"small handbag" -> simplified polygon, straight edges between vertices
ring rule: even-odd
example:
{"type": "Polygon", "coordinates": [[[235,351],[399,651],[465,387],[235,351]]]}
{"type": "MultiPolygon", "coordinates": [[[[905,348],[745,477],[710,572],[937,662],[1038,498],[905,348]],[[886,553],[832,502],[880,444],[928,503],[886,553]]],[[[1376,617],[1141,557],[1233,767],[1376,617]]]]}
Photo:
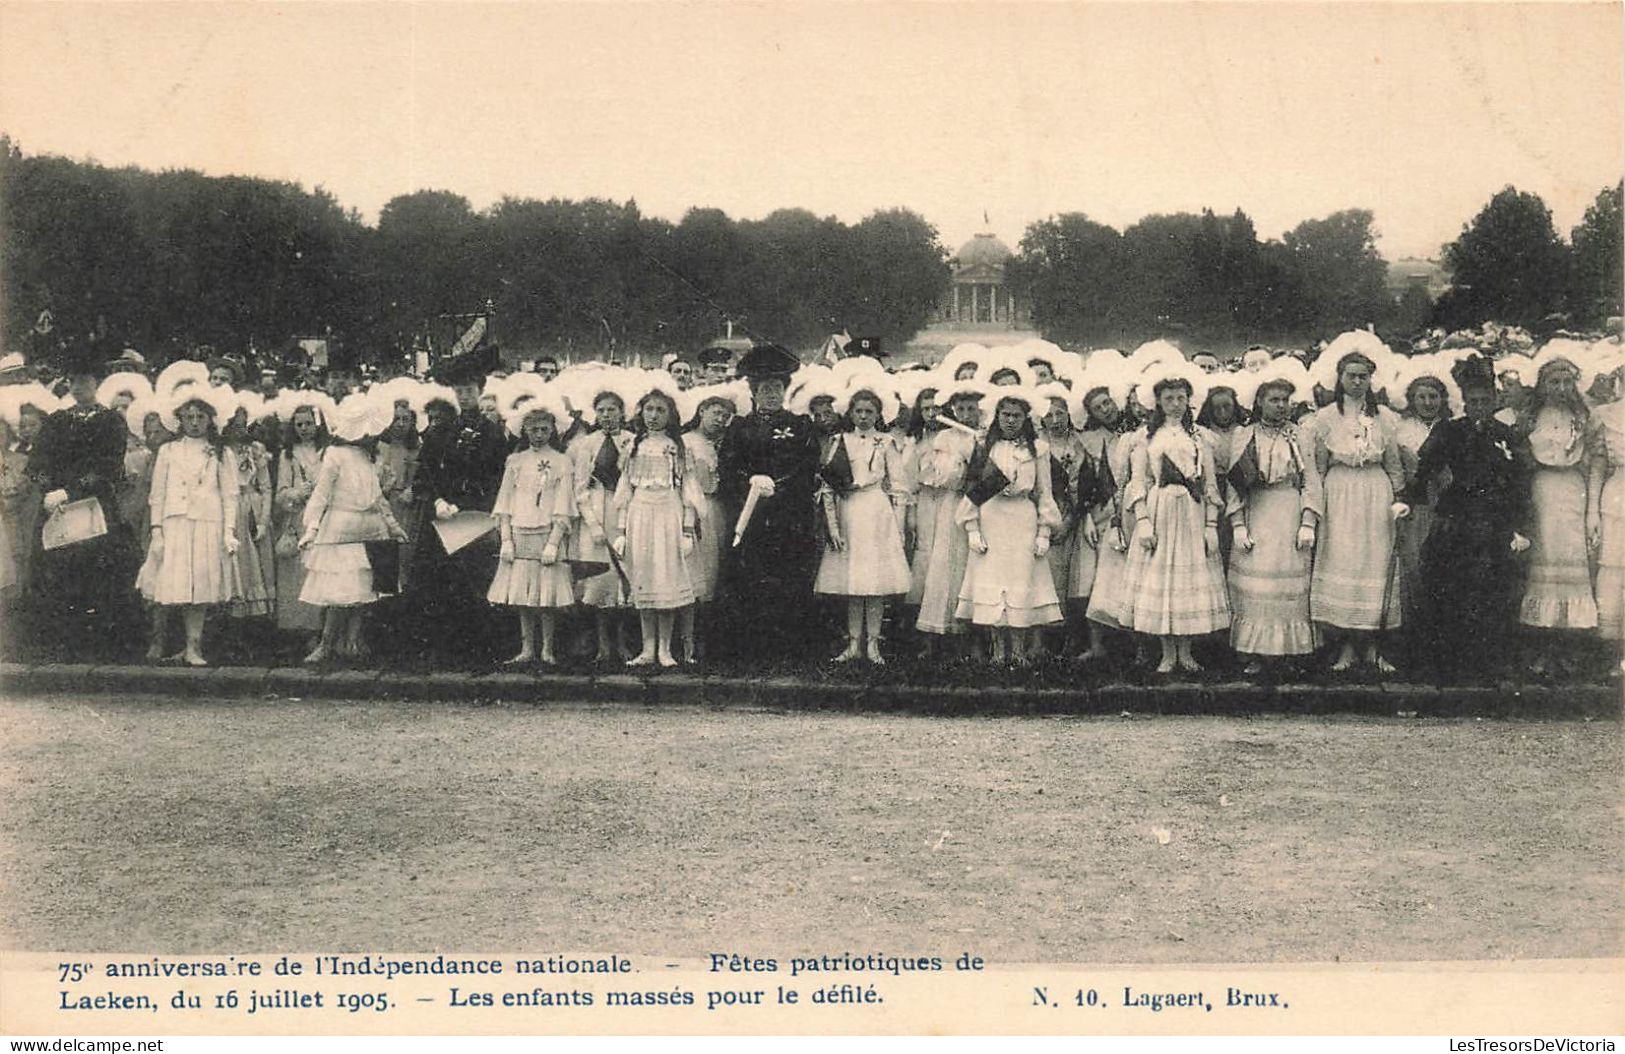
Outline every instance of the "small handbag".
{"type": "Polygon", "coordinates": [[[100,502],[97,498],[91,497],[63,504],[46,519],[41,531],[41,543],[44,550],[52,550],[104,536],[108,530],[104,512],[100,502]]]}

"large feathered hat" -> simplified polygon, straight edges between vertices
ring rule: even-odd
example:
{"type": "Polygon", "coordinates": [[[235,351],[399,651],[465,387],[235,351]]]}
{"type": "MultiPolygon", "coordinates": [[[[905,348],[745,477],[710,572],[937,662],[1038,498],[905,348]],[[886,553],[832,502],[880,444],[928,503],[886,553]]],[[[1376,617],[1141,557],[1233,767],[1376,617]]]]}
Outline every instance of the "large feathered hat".
{"type": "Polygon", "coordinates": [[[66,402],[53,394],[45,386],[37,382],[0,386],[0,416],[13,433],[19,428],[22,408],[32,406],[42,415],[48,416],[64,406],[66,402]]]}
{"type": "Polygon", "coordinates": [[[946,376],[951,377],[959,371],[960,367],[968,364],[973,368],[979,368],[981,363],[988,353],[989,349],[980,343],[966,342],[954,346],[944,357],[938,367],[946,376]]]}
{"type": "Polygon", "coordinates": [[[308,409],[314,414],[317,425],[326,428],[335,405],[331,397],[324,392],[312,389],[286,389],[269,403],[269,408],[285,426],[291,423],[296,413],[303,409],[308,409]]]}
{"type": "Polygon", "coordinates": [[[1337,383],[1340,363],[1349,355],[1360,353],[1373,362],[1372,391],[1376,392],[1393,383],[1392,352],[1371,330],[1352,330],[1339,335],[1321,351],[1310,370],[1313,383],[1327,391],[1333,391],[1337,383]]]}
{"type": "Polygon", "coordinates": [[[853,398],[861,393],[871,394],[879,403],[880,426],[884,427],[897,419],[901,411],[901,402],[889,375],[882,370],[857,372],[850,375],[846,383],[836,394],[834,405],[835,412],[844,416],[849,412],[853,398]]]}
{"type": "Polygon", "coordinates": [[[499,405],[505,426],[510,436],[521,436],[526,419],[536,413],[545,413],[552,419],[555,434],[561,434],[569,425],[569,411],[561,393],[553,386],[534,374],[518,374],[505,390],[506,402],[499,405]]]}
{"type": "Polygon", "coordinates": [[[1027,361],[1026,355],[1016,346],[992,349],[978,365],[977,378],[991,385],[998,386],[993,378],[1013,374],[1016,378],[1016,386],[1031,389],[1037,386],[1037,375],[1027,361]]]}
{"type": "Polygon", "coordinates": [[[1149,411],[1157,406],[1156,386],[1175,380],[1184,380],[1191,389],[1189,403],[1193,416],[1205,400],[1210,386],[1208,376],[1200,368],[1181,358],[1176,364],[1165,358],[1154,360],[1140,374],[1135,391],[1136,398],[1142,408],[1149,411]]]}
{"type": "Polygon", "coordinates": [[[152,383],[142,374],[131,372],[119,372],[109,376],[97,387],[96,402],[103,406],[111,407],[116,399],[127,394],[132,401],[143,396],[150,396],[154,390],[152,383]]]}
{"type": "Polygon", "coordinates": [[[368,393],[357,392],[345,397],[333,410],[329,422],[329,430],[335,438],[349,442],[359,442],[369,437],[380,435],[388,429],[393,420],[394,412],[393,402],[368,393]]]}
{"type": "Polygon", "coordinates": [[[155,415],[162,425],[163,415],[157,396],[150,392],[135,397],[125,409],[124,416],[127,429],[136,439],[144,441],[147,420],[155,415]]]}
{"type": "Polygon", "coordinates": [[[694,422],[705,405],[714,402],[722,402],[728,405],[736,417],[751,413],[753,406],[747,381],[737,380],[723,384],[698,386],[681,393],[678,401],[679,413],[685,425],[694,422]]]}
{"type": "Polygon", "coordinates": [[[160,396],[160,419],[165,429],[173,433],[179,433],[178,411],[189,403],[197,402],[207,408],[217,428],[223,428],[234,414],[238,406],[237,394],[227,386],[209,386],[205,375],[204,382],[184,381],[169,389],[167,396],[160,396]]]}

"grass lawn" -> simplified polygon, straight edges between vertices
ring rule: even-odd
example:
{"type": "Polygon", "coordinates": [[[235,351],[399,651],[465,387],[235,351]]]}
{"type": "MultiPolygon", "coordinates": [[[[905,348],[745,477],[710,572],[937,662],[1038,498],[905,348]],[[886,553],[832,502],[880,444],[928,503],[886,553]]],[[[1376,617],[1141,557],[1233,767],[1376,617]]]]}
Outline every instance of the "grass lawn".
{"type": "Polygon", "coordinates": [[[0,940],[7,949],[176,952],[593,950],[648,954],[972,951],[997,961],[1177,962],[1609,957],[1621,953],[1621,742],[1617,722],[1271,718],[948,718],[673,708],[286,701],[221,702],[84,696],[0,701],[0,940]]]}

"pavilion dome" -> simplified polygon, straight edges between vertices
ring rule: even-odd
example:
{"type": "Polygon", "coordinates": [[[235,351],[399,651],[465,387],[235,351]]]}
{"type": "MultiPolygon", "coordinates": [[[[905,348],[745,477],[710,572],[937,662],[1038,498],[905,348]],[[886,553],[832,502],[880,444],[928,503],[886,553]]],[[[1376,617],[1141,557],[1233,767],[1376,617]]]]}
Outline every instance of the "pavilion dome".
{"type": "Polygon", "coordinates": [[[980,266],[1001,266],[1013,256],[1012,250],[995,235],[991,233],[979,233],[961,247],[954,259],[961,268],[980,266]]]}

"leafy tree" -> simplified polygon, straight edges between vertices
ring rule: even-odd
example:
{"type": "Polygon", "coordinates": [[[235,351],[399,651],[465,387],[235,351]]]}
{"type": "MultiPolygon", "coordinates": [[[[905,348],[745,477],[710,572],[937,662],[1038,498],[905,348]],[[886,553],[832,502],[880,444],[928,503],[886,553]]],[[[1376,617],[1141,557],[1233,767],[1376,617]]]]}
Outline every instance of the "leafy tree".
{"type": "Polygon", "coordinates": [[[1348,209],[1322,219],[1304,221],[1283,237],[1302,306],[1301,321],[1322,335],[1371,324],[1384,317],[1390,304],[1386,288],[1386,265],[1375,245],[1372,212],[1362,209],[1348,209]]]}
{"type": "Polygon", "coordinates": [[[1123,237],[1112,227],[1092,221],[1084,213],[1067,213],[1030,224],[1020,243],[1018,254],[1006,263],[1006,278],[1014,292],[1030,304],[1034,324],[1051,339],[1084,343],[1113,341],[1125,318],[1120,304],[1124,261],[1123,237]]]}
{"type": "Polygon", "coordinates": [[[1548,315],[1561,310],[1568,285],[1569,255],[1552,222],[1551,213],[1540,197],[1508,186],[1496,194],[1445,250],[1445,261],[1453,275],[1453,288],[1439,303],[1440,320],[1449,326],[1474,325],[1486,319],[1526,326],[1538,323],[1548,315]]]}
{"type": "Polygon", "coordinates": [[[1625,187],[1624,183],[1602,190],[1587,210],[1581,223],[1572,230],[1573,279],[1569,299],[1570,310],[1581,324],[1598,324],[1607,317],[1621,315],[1622,288],[1625,284],[1625,275],[1622,271],[1622,245],[1625,241],[1625,232],[1622,228],[1622,197],[1625,187]]]}

